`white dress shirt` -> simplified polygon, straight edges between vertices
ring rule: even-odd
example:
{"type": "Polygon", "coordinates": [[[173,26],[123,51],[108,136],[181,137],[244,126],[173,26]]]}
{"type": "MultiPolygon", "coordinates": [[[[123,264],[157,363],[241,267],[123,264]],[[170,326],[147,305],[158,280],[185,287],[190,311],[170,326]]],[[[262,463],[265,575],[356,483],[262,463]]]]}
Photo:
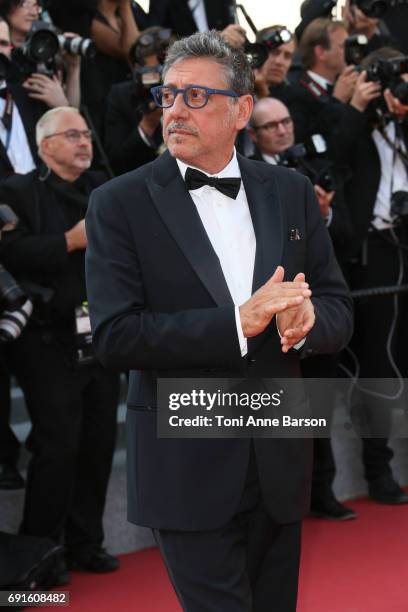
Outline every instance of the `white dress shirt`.
{"type": "MultiPolygon", "coordinates": [[[[223,194],[213,187],[205,185],[201,188],[189,191],[212,246],[219,259],[223,274],[235,306],[235,314],[238,337],[242,356],[247,354],[247,341],[243,334],[239,311],[239,306],[251,298],[256,248],[256,239],[244,186],[241,180],[240,192],[235,200],[223,194]]],[[[233,157],[226,167],[214,176],[219,178],[234,177],[242,177],[234,148],[233,157]]],[[[184,180],[186,171],[189,166],[177,159],[177,163],[184,180]]]]}
{"type": "MultiPolygon", "coordinates": [[[[376,146],[380,160],[381,166],[381,177],[379,187],[377,193],[373,214],[374,216],[373,225],[380,230],[389,228],[393,226],[390,209],[391,203],[391,193],[401,190],[408,191],[408,179],[407,172],[402,161],[397,154],[394,162],[394,153],[391,147],[379,130],[375,129],[372,133],[372,138],[376,146]]],[[[395,126],[394,122],[390,122],[385,129],[386,134],[391,142],[395,143],[395,126]]],[[[403,142],[399,140],[399,146],[405,153],[405,147],[403,142]]]]}
{"type": "Polygon", "coordinates": [[[205,8],[204,0],[188,0],[188,4],[190,9],[192,13],[193,18],[197,27],[198,32],[204,32],[208,31],[208,23],[205,8]]]}
{"type": "MultiPolygon", "coordinates": [[[[8,132],[0,119],[0,138],[3,145],[7,150],[7,154],[15,172],[19,174],[24,174],[30,172],[36,167],[32,156],[24,126],[17,106],[13,101],[12,122],[11,133],[8,146],[7,148],[8,132]]],[[[0,118],[4,115],[6,100],[0,97],[0,118]]],[[[4,81],[0,83],[0,90],[6,86],[4,81]]]]}
{"type": "Polygon", "coordinates": [[[310,70],[306,71],[310,77],[321,87],[326,91],[329,85],[333,85],[334,84],[324,77],[310,70]]]}

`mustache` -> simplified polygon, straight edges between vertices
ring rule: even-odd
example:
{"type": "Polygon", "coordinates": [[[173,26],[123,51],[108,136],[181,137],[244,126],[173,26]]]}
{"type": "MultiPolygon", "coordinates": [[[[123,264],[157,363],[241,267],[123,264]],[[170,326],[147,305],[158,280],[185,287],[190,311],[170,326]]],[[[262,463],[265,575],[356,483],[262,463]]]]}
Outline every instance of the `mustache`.
{"type": "Polygon", "coordinates": [[[170,134],[174,131],[177,130],[181,130],[185,131],[194,135],[197,135],[197,130],[193,128],[187,124],[184,123],[179,121],[176,121],[169,124],[166,129],[167,133],[170,134]]]}

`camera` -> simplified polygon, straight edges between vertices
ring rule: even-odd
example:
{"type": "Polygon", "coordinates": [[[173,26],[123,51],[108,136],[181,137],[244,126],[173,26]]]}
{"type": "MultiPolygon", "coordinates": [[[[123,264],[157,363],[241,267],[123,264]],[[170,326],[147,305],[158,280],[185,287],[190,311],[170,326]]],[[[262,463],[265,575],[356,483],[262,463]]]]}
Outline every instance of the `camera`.
{"type": "Polygon", "coordinates": [[[346,39],[344,44],[345,56],[345,60],[347,65],[359,65],[366,55],[367,51],[368,39],[364,34],[357,34],[350,36],[346,39]]]}
{"type": "Polygon", "coordinates": [[[391,198],[391,213],[392,217],[396,218],[401,221],[406,222],[408,221],[408,192],[401,190],[392,193],[391,198]]]}
{"type": "Polygon", "coordinates": [[[314,185],[318,185],[327,192],[336,191],[336,178],[333,169],[333,165],[325,160],[318,160],[314,166],[305,159],[308,153],[306,146],[302,143],[290,147],[277,156],[277,164],[298,170],[307,176],[314,185]]]}
{"type": "Polygon", "coordinates": [[[386,0],[353,0],[351,4],[357,6],[367,17],[372,18],[378,18],[382,17],[389,7],[390,3],[386,0]]]}
{"type": "Polygon", "coordinates": [[[134,82],[133,96],[136,101],[138,110],[143,114],[154,111],[156,109],[150,89],[153,87],[161,84],[161,77],[163,66],[160,64],[153,66],[145,66],[141,68],[137,68],[133,73],[133,84],[134,82]]]}
{"type": "Polygon", "coordinates": [[[408,104],[408,83],[401,79],[401,75],[408,72],[408,56],[402,56],[390,59],[380,59],[368,66],[367,71],[367,81],[375,81],[380,83],[382,90],[389,88],[392,94],[403,104],[408,104]]]}
{"type": "MultiPolygon", "coordinates": [[[[16,339],[21,333],[32,313],[33,306],[25,293],[19,286],[14,279],[0,263],[0,342],[4,342],[16,339]]],[[[0,205],[0,240],[2,231],[9,231],[15,228],[18,223],[18,218],[8,205],[0,205]]]]}
{"type": "Polygon", "coordinates": [[[26,40],[21,47],[13,50],[12,58],[15,64],[16,64],[23,79],[35,72],[41,73],[51,77],[57,72],[57,67],[56,58],[60,51],[65,51],[73,55],[80,55],[83,57],[92,58],[96,52],[94,43],[89,39],[78,37],[68,38],[61,34],[58,34],[56,29],[51,25],[43,21],[34,21],[26,40]]]}
{"type": "Polygon", "coordinates": [[[268,57],[270,51],[277,48],[283,44],[290,42],[293,38],[292,34],[286,27],[280,27],[268,32],[268,31],[261,35],[257,42],[253,43],[246,41],[244,48],[244,52],[253,69],[259,68],[264,64],[268,57]]]}
{"type": "Polygon", "coordinates": [[[159,64],[163,64],[167,50],[173,39],[172,32],[170,29],[165,29],[155,26],[142,32],[138,37],[129,50],[129,60],[132,65],[137,64],[140,66],[144,66],[147,57],[155,55],[159,64]]]}

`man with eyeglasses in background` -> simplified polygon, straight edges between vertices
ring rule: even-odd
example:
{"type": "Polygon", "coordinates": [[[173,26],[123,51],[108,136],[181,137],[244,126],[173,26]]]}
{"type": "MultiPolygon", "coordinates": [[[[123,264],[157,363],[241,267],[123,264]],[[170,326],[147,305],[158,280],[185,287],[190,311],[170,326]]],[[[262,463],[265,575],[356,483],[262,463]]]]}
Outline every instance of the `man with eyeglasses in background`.
{"type": "Polygon", "coordinates": [[[235,438],[195,439],[158,437],[156,387],[159,377],[246,379],[257,390],[259,378],[300,376],[298,350],[332,352],[346,343],[352,327],[349,297],[330,245],[310,183],[298,173],[245,159],[234,151],[236,133],[247,124],[252,110],[253,73],[245,54],[228,46],[219,32],[213,31],[178,40],[169,49],[163,71],[163,84],[152,88],[156,103],[163,108],[163,136],[169,150],[153,162],[124,175],[94,191],[87,216],[87,284],[96,353],[104,365],[131,371],[127,419],[128,451],[128,517],[131,522],[152,528],[183,610],[187,612],[295,612],[296,606],[300,545],[300,519],[308,509],[311,450],[311,439],[250,439],[240,431],[235,438]]]}
{"type": "Polygon", "coordinates": [[[87,242],[84,219],[90,191],[106,180],[102,174],[89,171],[92,159],[92,135],[80,113],[71,107],[61,107],[47,112],[36,125],[36,136],[43,167],[25,175],[14,175],[0,185],[0,201],[7,202],[20,218],[19,227],[5,236],[1,244],[2,263],[34,299],[34,311],[29,324],[20,338],[10,345],[10,360],[23,391],[32,426],[27,445],[32,454],[28,470],[26,495],[21,530],[22,534],[47,537],[65,545],[65,559],[61,558],[55,572],[54,583],[60,585],[69,582],[68,569],[96,572],[109,572],[118,568],[118,561],[102,549],[103,535],[102,517],[115,442],[116,420],[119,381],[118,375],[101,367],[93,357],[87,311],[84,258],[87,242]]]}

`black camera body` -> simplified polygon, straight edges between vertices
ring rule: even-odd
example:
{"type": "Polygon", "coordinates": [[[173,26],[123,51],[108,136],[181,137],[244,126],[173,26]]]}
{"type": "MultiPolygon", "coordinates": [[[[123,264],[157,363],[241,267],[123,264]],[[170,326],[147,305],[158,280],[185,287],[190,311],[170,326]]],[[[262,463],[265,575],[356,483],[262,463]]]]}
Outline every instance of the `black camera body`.
{"type": "Polygon", "coordinates": [[[371,81],[380,82],[382,90],[389,88],[392,94],[403,104],[408,104],[408,83],[401,79],[401,75],[408,72],[408,56],[403,56],[390,59],[379,59],[367,68],[367,81],[371,81]]]}
{"type": "Polygon", "coordinates": [[[407,224],[408,220],[408,192],[401,190],[392,193],[391,200],[391,216],[407,224]]]}
{"type": "Polygon", "coordinates": [[[386,0],[353,0],[351,4],[357,6],[367,17],[372,18],[380,18],[383,16],[390,6],[390,2],[386,0]]]}
{"type": "Polygon", "coordinates": [[[153,112],[157,108],[155,104],[150,89],[161,84],[161,78],[163,67],[161,64],[154,66],[145,66],[141,68],[137,68],[133,73],[133,82],[134,86],[133,91],[133,97],[136,102],[138,111],[142,114],[153,112]]]}
{"type": "Polygon", "coordinates": [[[298,170],[307,176],[314,185],[318,185],[327,192],[336,191],[336,179],[331,162],[323,160],[315,160],[316,164],[311,163],[306,160],[307,154],[307,147],[302,143],[290,147],[277,156],[278,165],[280,165],[298,170]]]}
{"type": "Polygon", "coordinates": [[[246,41],[244,47],[244,51],[251,66],[254,69],[260,68],[264,64],[268,57],[270,51],[277,48],[283,44],[290,42],[293,38],[291,33],[286,27],[280,27],[263,36],[260,41],[253,43],[246,41]]]}
{"type": "Polygon", "coordinates": [[[366,55],[367,51],[368,39],[364,34],[356,34],[348,37],[345,41],[344,46],[345,56],[345,60],[347,65],[359,65],[366,55]]]}

